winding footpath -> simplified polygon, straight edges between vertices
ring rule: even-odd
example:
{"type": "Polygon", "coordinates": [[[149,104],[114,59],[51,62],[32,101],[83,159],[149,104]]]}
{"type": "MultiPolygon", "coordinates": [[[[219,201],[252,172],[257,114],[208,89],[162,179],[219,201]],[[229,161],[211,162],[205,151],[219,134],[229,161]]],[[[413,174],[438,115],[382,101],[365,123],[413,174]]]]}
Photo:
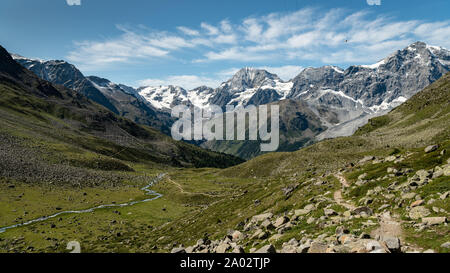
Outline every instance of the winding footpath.
{"type": "MultiPolygon", "coordinates": [[[[356,207],[352,204],[348,203],[342,196],[342,190],[340,189],[334,192],[334,199],[337,204],[342,206],[350,210],[354,210],[356,207]]],[[[343,175],[339,173],[340,174],[335,174],[335,176],[340,182],[342,186],[342,188],[345,188],[350,187],[349,183],[343,175]]]]}
{"type": "MultiPolygon", "coordinates": [[[[404,238],[403,233],[401,225],[401,221],[398,220],[391,216],[389,212],[387,212],[378,216],[380,227],[372,231],[371,235],[375,238],[380,237],[393,237],[404,238]]],[[[340,189],[334,192],[334,199],[336,203],[350,210],[354,210],[356,207],[352,204],[351,204],[342,197],[342,190],[340,189]]],[[[343,188],[351,187],[350,185],[344,176],[340,173],[334,175],[340,182],[343,188]]]]}
{"type": "Polygon", "coordinates": [[[0,227],[0,233],[2,233],[9,229],[30,225],[35,223],[44,221],[66,214],[76,214],[89,213],[99,209],[119,207],[119,208],[124,207],[130,206],[141,203],[149,202],[163,197],[163,195],[149,189],[151,187],[162,180],[167,174],[160,174],[152,180],[149,184],[141,189],[147,195],[155,196],[154,197],[142,200],[119,204],[109,204],[101,205],[94,207],[82,210],[64,211],[48,216],[38,218],[21,223],[5,227],[0,227]]]}
{"type": "Polygon", "coordinates": [[[189,192],[184,190],[182,186],[178,183],[174,181],[169,177],[167,177],[167,181],[175,185],[179,190],[182,194],[193,195],[203,195],[203,196],[216,198],[217,197],[224,197],[229,195],[223,194],[219,194],[215,195],[213,194],[203,193],[189,192]]]}

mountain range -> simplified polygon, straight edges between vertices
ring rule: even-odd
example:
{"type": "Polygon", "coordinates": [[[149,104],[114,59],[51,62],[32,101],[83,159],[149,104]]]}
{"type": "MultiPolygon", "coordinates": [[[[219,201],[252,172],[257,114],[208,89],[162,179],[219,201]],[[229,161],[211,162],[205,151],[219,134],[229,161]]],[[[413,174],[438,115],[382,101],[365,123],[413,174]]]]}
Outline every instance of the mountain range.
{"type": "MultiPolygon", "coordinates": [[[[46,61],[32,60],[15,55],[15,60],[42,78],[78,91],[114,112],[142,124],[151,125],[167,134],[173,121],[169,115],[170,107],[181,104],[203,108],[214,104],[224,108],[228,105],[239,106],[272,104],[281,104],[281,139],[279,151],[292,151],[323,139],[350,135],[371,118],[385,114],[408,99],[421,90],[438,79],[450,70],[450,51],[444,48],[428,45],[422,42],[416,42],[401,50],[395,52],[373,65],[355,65],[344,69],[334,66],[325,66],[318,68],[307,68],[294,78],[288,81],[283,81],[276,75],[261,69],[247,68],[240,69],[233,77],[216,88],[202,86],[189,91],[179,86],[140,87],[136,89],[95,77],[84,77],[74,66],[62,61],[46,61]]],[[[245,158],[251,158],[261,153],[258,149],[258,143],[253,141],[210,141],[197,143],[202,146],[216,151],[228,153],[245,158]]]]}
{"type": "Polygon", "coordinates": [[[85,77],[74,65],[61,60],[54,60],[46,61],[26,58],[16,54],[12,54],[12,58],[27,69],[35,73],[38,77],[42,79],[58,85],[62,85],[78,92],[97,103],[105,107],[116,114],[141,124],[151,126],[167,134],[170,132],[170,127],[171,121],[170,116],[166,113],[159,111],[139,95],[135,89],[126,85],[113,83],[106,79],[94,76],[85,77]]]}

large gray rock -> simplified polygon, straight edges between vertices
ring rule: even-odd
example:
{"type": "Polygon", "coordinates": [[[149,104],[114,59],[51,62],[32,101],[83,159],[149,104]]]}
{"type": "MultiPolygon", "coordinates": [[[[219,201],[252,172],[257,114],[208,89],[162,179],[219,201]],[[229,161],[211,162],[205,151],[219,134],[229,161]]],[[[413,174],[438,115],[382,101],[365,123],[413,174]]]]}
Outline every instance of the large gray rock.
{"type": "Polygon", "coordinates": [[[385,237],[384,236],[383,241],[386,245],[388,249],[392,252],[399,252],[401,248],[400,239],[397,237],[392,237],[388,236],[390,237],[385,237]]]}
{"type": "Polygon", "coordinates": [[[409,215],[410,218],[415,220],[428,216],[431,212],[426,208],[422,206],[417,206],[419,207],[415,207],[410,210],[409,215]]]}
{"type": "Polygon", "coordinates": [[[424,153],[430,153],[436,151],[439,147],[439,145],[431,145],[427,147],[426,147],[424,151],[426,152],[424,153]]]}
{"type": "Polygon", "coordinates": [[[373,215],[373,210],[371,208],[367,207],[359,207],[355,209],[352,212],[352,214],[356,215],[360,215],[360,214],[364,213],[369,216],[373,215]]]}
{"type": "Polygon", "coordinates": [[[379,250],[383,250],[384,249],[382,245],[381,246],[380,242],[373,240],[371,240],[366,243],[366,250],[370,252],[379,250]]]}
{"type": "Polygon", "coordinates": [[[445,217],[425,217],[423,218],[422,219],[422,223],[429,225],[438,225],[443,224],[447,222],[447,218],[445,217]]]}
{"type": "Polygon", "coordinates": [[[332,209],[326,209],[325,207],[324,212],[324,214],[327,216],[333,216],[338,215],[337,212],[332,209]]]}
{"type": "Polygon", "coordinates": [[[312,242],[308,250],[308,253],[326,253],[328,248],[327,244],[320,242],[312,242]]]}
{"type": "Polygon", "coordinates": [[[439,247],[444,248],[450,249],[450,242],[445,242],[447,243],[444,243],[439,247]]]}
{"type": "Polygon", "coordinates": [[[237,246],[233,249],[232,253],[242,254],[246,252],[245,251],[243,247],[241,246],[237,246]]]}
{"type": "Polygon", "coordinates": [[[272,224],[277,228],[281,226],[289,221],[289,218],[284,216],[277,218],[275,222],[272,224]]]}
{"type": "Polygon", "coordinates": [[[265,228],[266,229],[270,230],[275,228],[270,220],[267,219],[265,220],[261,223],[261,227],[265,228]]]}
{"type": "Polygon", "coordinates": [[[173,248],[171,252],[172,253],[176,254],[177,253],[186,253],[186,252],[185,248],[181,247],[177,247],[179,248],[173,248]]]}
{"type": "Polygon", "coordinates": [[[225,243],[222,243],[224,244],[221,244],[217,247],[215,252],[218,253],[226,253],[230,248],[231,250],[231,246],[229,244],[225,243]]]}
{"type": "Polygon", "coordinates": [[[241,233],[243,232],[238,231],[234,231],[231,236],[232,236],[232,240],[235,241],[240,241],[244,239],[245,239],[245,234],[241,233]]]}
{"type": "Polygon", "coordinates": [[[357,163],[362,164],[363,164],[373,160],[376,158],[373,156],[366,156],[357,163]]]}
{"type": "Polygon", "coordinates": [[[261,222],[267,219],[269,219],[273,217],[273,214],[269,212],[270,213],[266,213],[258,215],[253,216],[252,219],[253,222],[261,222]]]}
{"type": "Polygon", "coordinates": [[[264,246],[254,252],[255,253],[276,253],[276,250],[274,246],[270,244],[265,246],[264,246]]]}

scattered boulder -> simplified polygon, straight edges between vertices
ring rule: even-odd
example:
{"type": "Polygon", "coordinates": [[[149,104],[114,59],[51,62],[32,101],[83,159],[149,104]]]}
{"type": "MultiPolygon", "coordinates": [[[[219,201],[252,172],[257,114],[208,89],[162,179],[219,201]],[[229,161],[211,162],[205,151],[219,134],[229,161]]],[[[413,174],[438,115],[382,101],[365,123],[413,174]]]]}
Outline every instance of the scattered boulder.
{"type": "Polygon", "coordinates": [[[231,250],[231,246],[228,244],[226,243],[222,243],[224,244],[220,244],[219,247],[218,245],[215,252],[218,253],[226,253],[230,248],[231,250]]]}
{"type": "Polygon", "coordinates": [[[439,147],[439,145],[431,145],[427,147],[426,147],[424,151],[426,152],[424,153],[430,153],[436,151],[439,147]]]}
{"type": "Polygon", "coordinates": [[[279,240],[283,235],[281,234],[276,234],[274,235],[269,238],[269,242],[275,242],[279,240]]]}
{"type": "Polygon", "coordinates": [[[370,252],[383,249],[383,247],[380,243],[380,242],[373,240],[371,240],[366,243],[366,250],[370,252]]]}
{"type": "Polygon", "coordinates": [[[244,239],[245,239],[245,235],[242,232],[238,231],[234,231],[231,236],[232,236],[232,240],[235,241],[240,241],[244,239]]]}
{"type": "Polygon", "coordinates": [[[245,253],[245,251],[242,246],[237,246],[233,249],[232,253],[241,254],[245,253]]]}
{"type": "Polygon", "coordinates": [[[363,180],[367,177],[367,173],[364,173],[358,176],[358,180],[363,180]]]}
{"type": "Polygon", "coordinates": [[[297,253],[298,249],[297,247],[290,245],[287,245],[283,246],[280,252],[283,253],[297,253]]]}
{"type": "Polygon", "coordinates": [[[410,207],[412,208],[423,205],[424,204],[424,200],[416,200],[418,201],[413,201],[415,202],[411,203],[410,207]]]}
{"type": "Polygon", "coordinates": [[[317,242],[313,242],[309,248],[307,252],[308,253],[326,253],[328,247],[325,243],[317,242]]]}
{"type": "Polygon", "coordinates": [[[367,207],[359,207],[355,209],[352,212],[352,214],[357,215],[362,215],[360,214],[364,213],[369,216],[373,215],[373,210],[371,208],[367,207]]]}
{"type": "Polygon", "coordinates": [[[324,214],[327,216],[334,216],[338,215],[337,212],[332,209],[326,209],[325,207],[324,212],[324,214]]]}
{"type": "Polygon", "coordinates": [[[289,221],[289,218],[284,216],[277,218],[273,225],[277,228],[281,226],[289,221]]]}
{"type": "Polygon", "coordinates": [[[284,188],[282,188],[283,194],[287,197],[288,197],[298,188],[299,184],[294,184],[296,185],[290,185],[284,188]]]}
{"type": "Polygon", "coordinates": [[[309,213],[310,213],[310,211],[305,209],[299,209],[294,211],[295,216],[300,216],[305,215],[309,213]]]}
{"type": "Polygon", "coordinates": [[[448,165],[443,166],[443,175],[446,176],[450,176],[450,164],[446,164],[448,165]]]}
{"type": "Polygon", "coordinates": [[[444,248],[450,249],[450,242],[445,242],[447,243],[444,243],[439,247],[444,248]]]}
{"type": "Polygon", "coordinates": [[[267,230],[271,230],[275,228],[271,221],[267,219],[265,220],[261,223],[261,227],[263,227],[267,229],[267,230]]]}
{"type": "Polygon", "coordinates": [[[264,246],[254,252],[255,253],[276,253],[275,247],[273,245],[269,244],[269,245],[264,246]]]}
{"type": "Polygon", "coordinates": [[[427,225],[436,225],[443,224],[447,222],[447,218],[445,217],[426,217],[422,218],[422,223],[423,223],[427,225]]]}
{"type": "Polygon", "coordinates": [[[403,200],[407,200],[412,199],[416,196],[416,193],[412,192],[404,194],[401,196],[402,201],[403,200]]]}
{"type": "Polygon", "coordinates": [[[269,212],[270,213],[266,213],[258,215],[253,216],[252,219],[253,222],[261,222],[267,219],[269,219],[273,217],[273,214],[269,212]]]}
{"type": "Polygon", "coordinates": [[[373,156],[366,156],[357,163],[362,164],[363,164],[367,162],[375,160],[375,157],[373,156]]]}
{"type": "Polygon", "coordinates": [[[186,250],[182,247],[176,247],[178,248],[173,248],[171,252],[171,253],[175,254],[176,253],[186,253],[186,250]]]}
{"type": "Polygon", "coordinates": [[[258,234],[257,237],[258,239],[263,240],[267,238],[269,238],[267,237],[271,234],[269,233],[261,230],[258,234]]]}
{"type": "Polygon", "coordinates": [[[396,160],[397,158],[397,156],[393,155],[391,156],[389,156],[385,158],[385,161],[388,162],[392,162],[396,160]]]}
{"type": "Polygon", "coordinates": [[[430,213],[430,211],[426,208],[422,206],[417,206],[419,207],[415,207],[410,210],[409,215],[410,218],[415,220],[428,216],[430,213]]]}
{"type": "Polygon", "coordinates": [[[395,253],[396,252],[400,252],[401,248],[400,239],[396,237],[387,237],[383,238],[383,240],[384,244],[385,243],[387,247],[390,251],[395,253]]]}

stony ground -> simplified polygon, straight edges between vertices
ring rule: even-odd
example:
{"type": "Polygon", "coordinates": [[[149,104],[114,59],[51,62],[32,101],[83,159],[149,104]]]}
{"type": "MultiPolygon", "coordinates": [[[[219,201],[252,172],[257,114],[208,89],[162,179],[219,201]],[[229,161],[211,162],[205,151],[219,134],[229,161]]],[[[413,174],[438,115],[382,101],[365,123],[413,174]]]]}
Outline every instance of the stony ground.
{"type": "MultiPolygon", "coordinates": [[[[413,152],[400,155],[392,155],[384,158],[367,156],[354,165],[347,166],[334,175],[341,185],[332,192],[324,192],[308,200],[309,204],[301,208],[293,209],[277,215],[269,211],[251,217],[240,223],[222,238],[210,239],[206,236],[199,239],[195,245],[185,247],[181,245],[171,249],[171,253],[224,253],[228,252],[239,253],[351,253],[448,252],[450,248],[450,229],[448,225],[449,206],[450,158],[430,169],[397,168],[418,157],[413,152]],[[411,238],[426,236],[422,234],[432,234],[441,239],[436,239],[434,248],[424,248],[415,243],[411,238]],[[448,189],[440,193],[439,189],[448,189]],[[315,229],[305,227],[312,225],[315,229]],[[375,170],[378,175],[372,175],[375,170]],[[380,173],[379,168],[385,171],[380,173]],[[431,194],[430,189],[435,190],[431,194]]],[[[439,145],[431,145],[424,150],[424,156],[434,153],[437,159],[447,158],[445,149],[439,149],[439,145]]],[[[294,191],[294,187],[282,189],[288,197],[294,191]]],[[[316,184],[322,183],[319,179],[316,184]]]]}

